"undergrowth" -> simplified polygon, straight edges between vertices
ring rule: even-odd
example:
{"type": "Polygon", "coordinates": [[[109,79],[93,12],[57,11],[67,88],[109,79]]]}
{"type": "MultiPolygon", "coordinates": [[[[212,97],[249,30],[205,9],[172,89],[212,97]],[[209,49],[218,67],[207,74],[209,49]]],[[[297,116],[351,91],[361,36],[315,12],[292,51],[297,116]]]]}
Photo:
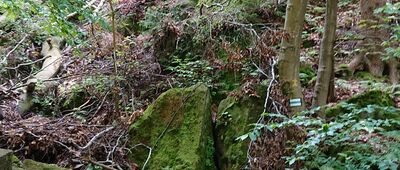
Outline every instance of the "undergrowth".
{"type": "Polygon", "coordinates": [[[400,162],[400,127],[400,110],[393,107],[386,107],[375,105],[369,105],[365,107],[360,107],[354,104],[341,103],[342,107],[347,111],[336,117],[332,118],[325,118],[318,116],[319,108],[300,113],[290,118],[283,115],[265,113],[264,115],[274,120],[282,120],[280,121],[273,121],[267,124],[256,124],[256,130],[237,138],[243,140],[249,137],[250,139],[255,140],[260,133],[259,131],[263,129],[273,132],[276,130],[296,126],[300,127],[307,136],[306,140],[302,143],[298,143],[292,148],[285,148],[293,154],[282,157],[286,162],[287,167],[291,167],[298,163],[302,163],[306,169],[313,169],[317,168],[328,169],[390,169],[394,170],[398,169],[400,162]]]}

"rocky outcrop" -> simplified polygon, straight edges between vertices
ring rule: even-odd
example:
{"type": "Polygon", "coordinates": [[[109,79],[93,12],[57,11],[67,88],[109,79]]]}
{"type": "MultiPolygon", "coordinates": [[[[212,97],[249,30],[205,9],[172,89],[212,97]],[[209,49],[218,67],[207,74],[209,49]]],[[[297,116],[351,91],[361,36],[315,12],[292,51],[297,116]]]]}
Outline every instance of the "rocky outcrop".
{"type": "Polygon", "coordinates": [[[239,169],[243,169],[247,163],[247,151],[250,140],[242,141],[236,140],[238,136],[245,134],[249,132],[251,127],[249,125],[257,122],[258,118],[262,114],[264,107],[264,96],[266,87],[259,85],[261,86],[256,87],[257,94],[261,96],[249,95],[245,94],[240,97],[232,96],[227,97],[226,99],[222,100],[218,108],[218,115],[216,127],[216,137],[215,139],[218,162],[220,169],[224,170],[239,169]]]}
{"type": "Polygon", "coordinates": [[[29,170],[67,170],[67,169],[56,166],[58,165],[53,164],[49,164],[38,162],[29,159],[25,159],[27,160],[24,160],[22,165],[22,169],[29,170]]]}
{"type": "Polygon", "coordinates": [[[8,150],[0,149],[0,169],[5,170],[11,170],[12,168],[12,151],[8,150]]]}
{"type": "Polygon", "coordinates": [[[151,105],[147,109],[142,117],[134,124],[129,128],[130,141],[132,154],[130,154],[130,158],[141,167],[145,166],[146,169],[157,169],[170,168],[178,170],[181,169],[215,169],[213,158],[213,145],[211,121],[211,112],[210,107],[211,99],[209,89],[203,84],[198,84],[188,88],[179,88],[171,89],[159,96],[157,100],[151,105]]]}
{"type": "Polygon", "coordinates": [[[37,162],[29,159],[24,160],[21,164],[21,162],[17,157],[13,155],[13,151],[11,150],[0,149],[0,170],[67,170],[67,169],[56,166],[58,165],[53,164],[49,164],[37,162]]]}

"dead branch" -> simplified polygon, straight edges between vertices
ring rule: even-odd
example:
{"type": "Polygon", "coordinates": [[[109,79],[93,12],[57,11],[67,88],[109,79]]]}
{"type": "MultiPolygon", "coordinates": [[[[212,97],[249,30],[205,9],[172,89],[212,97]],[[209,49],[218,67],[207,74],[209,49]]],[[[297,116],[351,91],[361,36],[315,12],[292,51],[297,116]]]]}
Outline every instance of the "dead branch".
{"type": "Polygon", "coordinates": [[[147,148],[148,150],[149,148],[149,153],[147,158],[144,164],[143,165],[142,170],[144,170],[152,154],[152,148],[144,144],[140,143],[141,144],[138,144],[132,147],[132,149],[138,147],[139,146],[143,146],[147,148]]]}
{"type": "Polygon", "coordinates": [[[95,135],[86,145],[82,147],[77,144],[74,145],[80,150],[84,150],[91,146],[98,138],[107,132],[115,128],[112,126],[108,128],[95,135]]]}
{"type": "Polygon", "coordinates": [[[109,92],[107,92],[103,98],[99,106],[93,115],[94,116],[96,116],[99,111],[103,105],[105,101],[107,96],[108,96],[109,92]]]}
{"type": "Polygon", "coordinates": [[[47,56],[45,57],[44,57],[35,61],[24,63],[19,64],[15,67],[5,67],[6,69],[10,69],[15,70],[22,66],[26,66],[31,65],[44,60],[52,56],[47,56]]]}
{"type": "Polygon", "coordinates": [[[6,54],[5,59],[4,57],[2,63],[6,62],[4,61],[10,56],[8,55],[12,55],[10,54],[15,51],[21,43],[25,40],[28,35],[25,35],[17,44],[13,49],[6,54]]]}
{"type": "Polygon", "coordinates": [[[99,11],[104,4],[104,1],[106,0],[101,0],[98,6],[96,7],[95,12],[95,13],[99,12],[99,11]]]}
{"type": "Polygon", "coordinates": [[[116,169],[106,165],[102,164],[101,163],[90,160],[89,161],[89,162],[102,167],[103,168],[109,170],[118,170],[116,169]]]}
{"type": "MultiPolygon", "coordinates": [[[[78,15],[78,12],[74,12],[69,14],[65,17],[66,19],[67,20],[71,20],[69,19],[76,17],[74,16],[78,15]]],[[[83,5],[83,9],[85,9],[89,7],[93,6],[94,2],[96,2],[96,0],[92,0],[84,6],[83,5]]]]}
{"type": "Polygon", "coordinates": [[[119,143],[120,138],[124,135],[120,135],[117,140],[116,143],[113,148],[108,154],[107,156],[107,160],[105,161],[109,161],[111,156],[115,151],[119,143]]]}
{"type": "MultiPolygon", "coordinates": [[[[274,69],[277,62],[276,60],[272,58],[270,62],[271,63],[271,67],[270,73],[271,71],[271,76],[269,84],[267,88],[266,99],[265,97],[264,108],[263,113],[265,113],[267,110],[268,102],[270,99],[271,89],[274,83],[276,83],[276,78],[274,69]]],[[[251,140],[248,146],[247,153],[248,162],[251,162],[253,159],[250,152],[251,152],[252,145],[254,144],[254,141],[251,140]]],[[[262,114],[261,115],[259,119],[258,118],[257,124],[261,123],[264,119],[264,114],[262,114]]],[[[268,75],[265,73],[254,64],[258,69],[258,71],[266,76],[268,75]]],[[[271,97],[272,103],[274,103],[274,101],[271,97]]],[[[279,108],[276,108],[277,112],[279,112],[278,109],[279,108]]],[[[276,106],[275,103],[274,106],[276,106]]],[[[254,130],[255,132],[255,127],[254,130]]]]}

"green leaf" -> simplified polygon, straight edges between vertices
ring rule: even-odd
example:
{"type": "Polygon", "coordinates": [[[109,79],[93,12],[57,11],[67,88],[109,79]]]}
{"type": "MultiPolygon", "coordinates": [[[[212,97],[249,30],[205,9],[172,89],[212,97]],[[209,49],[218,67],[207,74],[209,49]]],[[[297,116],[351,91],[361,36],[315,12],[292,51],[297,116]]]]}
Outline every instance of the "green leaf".
{"type": "Polygon", "coordinates": [[[255,141],[257,137],[256,133],[254,132],[256,131],[254,131],[250,133],[249,136],[252,141],[255,141]]]}
{"type": "Polygon", "coordinates": [[[249,134],[245,134],[243,135],[238,137],[234,140],[239,140],[243,141],[249,137],[249,134]]]}

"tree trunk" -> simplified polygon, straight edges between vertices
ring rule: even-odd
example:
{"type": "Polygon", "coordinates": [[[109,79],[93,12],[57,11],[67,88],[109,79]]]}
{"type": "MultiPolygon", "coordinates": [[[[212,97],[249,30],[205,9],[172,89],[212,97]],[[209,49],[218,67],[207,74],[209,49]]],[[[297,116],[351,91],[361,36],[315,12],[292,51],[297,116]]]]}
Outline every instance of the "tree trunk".
{"type": "Polygon", "coordinates": [[[391,59],[386,62],[382,61],[381,57],[384,52],[384,48],[382,47],[381,43],[386,40],[390,38],[390,33],[388,29],[377,27],[376,26],[384,23],[383,17],[378,14],[374,14],[374,10],[381,7],[385,5],[386,1],[384,0],[360,0],[361,22],[363,26],[360,30],[364,38],[357,44],[357,48],[361,48],[360,52],[356,55],[352,62],[349,65],[349,69],[354,73],[360,65],[366,64],[365,65],[370,73],[375,76],[380,77],[382,76],[386,64],[389,69],[389,75],[391,83],[397,83],[399,78],[398,77],[398,71],[397,69],[398,61],[394,59],[391,59]]]}
{"type": "Polygon", "coordinates": [[[326,3],[326,12],[324,30],[323,37],[320,49],[320,55],[318,71],[317,79],[315,87],[315,95],[313,98],[313,106],[318,106],[325,105],[328,100],[328,96],[333,99],[334,93],[334,76],[333,72],[334,62],[334,49],[333,49],[336,38],[337,13],[338,5],[338,0],[328,0],[326,3]]]}
{"type": "Polygon", "coordinates": [[[281,85],[282,91],[284,95],[289,97],[290,100],[300,100],[300,106],[297,105],[290,108],[291,112],[296,112],[304,110],[304,106],[301,87],[299,76],[300,54],[300,47],[302,42],[301,38],[301,34],[305,18],[305,14],[307,2],[307,0],[288,0],[287,2],[284,31],[285,29],[285,36],[283,37],[281,45],[282,49],[279,59],[279,78],[281,85]]]}

